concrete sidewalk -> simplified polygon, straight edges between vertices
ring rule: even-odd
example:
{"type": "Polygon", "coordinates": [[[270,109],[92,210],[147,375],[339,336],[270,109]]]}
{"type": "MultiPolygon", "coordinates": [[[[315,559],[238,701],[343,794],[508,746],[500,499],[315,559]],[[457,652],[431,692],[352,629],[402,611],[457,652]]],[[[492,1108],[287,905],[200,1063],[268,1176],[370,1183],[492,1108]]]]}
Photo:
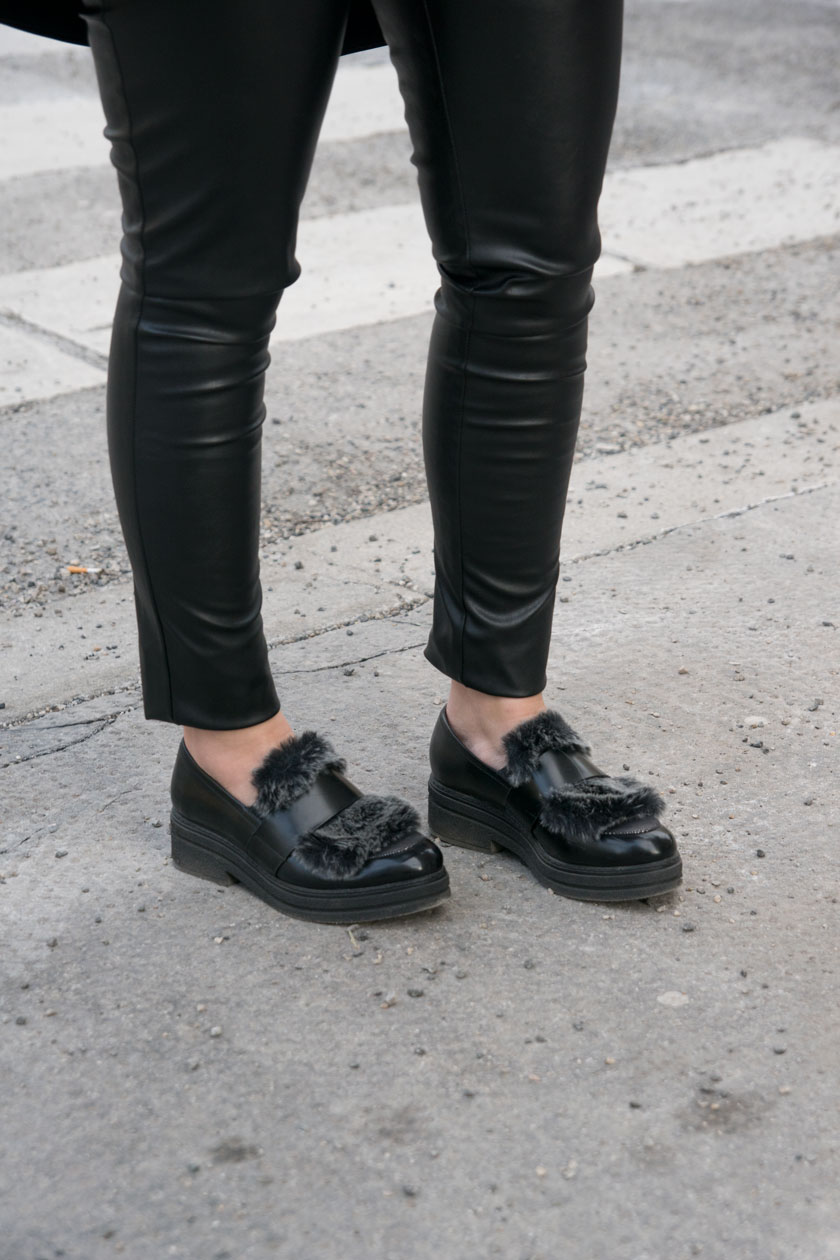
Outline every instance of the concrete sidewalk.
{"type": "MultiPolygon", "coordinates": [[[[454,896],[444,908],[362,930],[303,924],[275,913],[238,887],[224,890],[177,873],[168,860],[168,776],[179,732],[141,718],[130,588],[122,581],[1,622],[11,670],[6,682],[2,875],[4,1132],[1,1256],[16,1260],[175,1257],[239,1260],[303,1256],[544,1260],[826,1260],[840,1256],[837,973],[840,876],[837,853],[838,610],[835,573],[840,507],[840,410],[819,402],[634,451],[579,460],[569,504],[547,697],[590,740],[603,767],[651,778],[666,796],[687,869],[682,891],[646,904],[586,905],[550,895],[513,859],[446,850],[454,896]]],[[[447,683],[422,657],[431,611],[430,523],[426,504],[326,528],[279,544],[262,559],[272,661],[284,707],[299,730],[317,726],[347,755],[351,777],[365,790],[400,792],[424,809],[428,741],[447,683]]]]}

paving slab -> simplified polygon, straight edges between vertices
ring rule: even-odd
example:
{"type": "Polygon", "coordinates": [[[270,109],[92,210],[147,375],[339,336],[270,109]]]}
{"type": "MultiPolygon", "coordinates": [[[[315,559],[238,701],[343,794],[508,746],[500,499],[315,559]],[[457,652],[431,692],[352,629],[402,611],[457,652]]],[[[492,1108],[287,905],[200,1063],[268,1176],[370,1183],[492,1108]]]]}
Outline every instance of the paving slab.
{"type": "Polygon", "coordinates": [[[836,109],[838,30],[836,0],[796,0],[795,5],[774,0],[743,0],[735,7],[722,0],[647,0],[625,8],[624,39],[619,105],[611,150],[623,163],[632,164],[642,155],[654,162],[752,144],[786,135],[809,135],[840,142],[840,120],[836,109]]]}
{"type": "MultiPolygon", "coordinates": [[[[840,1254],[836,1001],[840,883],[837,842],[838,621],[832,585],[840,488],[826,486],[676,529],[641,547],[580,560],[569,602],[557,605],[547,696],[593,742],[601,765],[628,768],[663,790],[686,863],[683,890],[649,902],[607,906],[571,902],[543,891],[514,859],[446,849],[455,894],[446,906],[410,919],[349,930],[296,922],[271,911],[239,888],[222,890],[174,871],[167,857],[167,785],[178,729],[142,720],[136,694],[99,699],[74,715],[90,721],[86,738],[61,748],[53,716],[32,725],[28,760],[4,770],[2,1061],[5,1086],[4,1241],[15,1259],[174,1256],[299,1257],[510,1257],[631,1260],[702,1256],[711,1260],[830,1260],[840,1254]]],[[[295,727],[320,727],[348,754],[354,779],[366,790],[395,790],[424,806],[427,741],[446,682],[421,657],[429,606],[275,648],[272,663],[295,727]]]]}
{"type": "Polygon", "coordinates": [[[44,338],[32,336],[30,330],[0,318],[0,407],[5,408],[35,400],[53,397],[101,383],[106,379],[104,366],[84,361],[78,355],[67,353],[44,338]]]}
{"type": "Polygon", "coordinates": [[[840,227],[840,147],[805,137],[786,137],[749,149],[733,149],[678,163],[614,172],[607,176],[599,209],[599,220],[605,247],[610,253],[647,267],[677,267],[744,252],[754,252],[837,232],[840,227]]]}
{"type": "MultiPolygon", "coordinates": [[[[14,103],[0,104],[0,132],[5,136],[0,158],[0,180],[47,171],[108,164],[110,147],[103,135],[105,118],[96,89],[92,59],[86,51],[83,55],[87,93],[44,100],[39,83],[37,90],[42,99],[32,99],[33,89],[22,83],[19,90],[27,98],[14,103]]],[[[391,132],[405,129],[403,107],[395,73],[390,63],[375,66],[341,66],[335,81],[321,131],[321,138],[326,142],[355,139],[380,132],[391,132]]]]}

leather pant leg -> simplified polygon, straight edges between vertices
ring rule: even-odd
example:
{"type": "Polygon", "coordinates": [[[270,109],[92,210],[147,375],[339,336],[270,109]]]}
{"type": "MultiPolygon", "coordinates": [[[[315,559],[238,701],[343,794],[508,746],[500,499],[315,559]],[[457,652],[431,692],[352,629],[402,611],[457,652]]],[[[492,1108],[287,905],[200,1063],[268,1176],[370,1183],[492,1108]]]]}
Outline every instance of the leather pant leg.
{"type": "Polygon", "coordinates": [[[123,202],[122,285],[114,322],[107,395],[108,444],[117,504],[134,577],[145,716],[212,729],[238,728],[264,721],[279,710],[262,627],[259,573],[260,453],[267,346],[281,292],[301,272],[294,253],[298,213],[338,58],[346,20],[347,0],[138,0],[89,0],[84,11],[123,202]]]}
{"type": "Polygon", "coordinates": [[[559,564],[560,533],[581,408],[592,269],[600,251],[597,209],[617,101],[623,17],[621,0],[481,0],[374,0],[403,92],[424,212],[441,278],[429,351],[423,415],[423,443],[433,520],[436,582],[432,628],[424,654],[440,671],[472,688],[504,696],[534,695],[544,688],[559,564]]]}
{"type": "MultiPolygon", "coordinates": [[[[135,579],[146,716],[216,729],[250,725],[271,716],[279,706],[265,651],[258,570],[259,456],[267,346],[279,294],[300,273],[294,251],[297,216],[343,35],[347,0],[245,0],[235,7],[209,0],[89,0],[85,12],[124,204],[122,289],[115,320],[108,388],[108,436],[117,502],[135,579]]],[[[592,266],[600,247],[595,214],[614,112],[620,54],[621,0],[487,0],[478,19],[471,0],[375,0],[404,92],[424,208],[441,277],[430,349],[422,432],[434,522],[437,587],[427,658],[450,676],[494,694],[530,695],[544,686],[563,509],[579,417],[592,266]]]]}

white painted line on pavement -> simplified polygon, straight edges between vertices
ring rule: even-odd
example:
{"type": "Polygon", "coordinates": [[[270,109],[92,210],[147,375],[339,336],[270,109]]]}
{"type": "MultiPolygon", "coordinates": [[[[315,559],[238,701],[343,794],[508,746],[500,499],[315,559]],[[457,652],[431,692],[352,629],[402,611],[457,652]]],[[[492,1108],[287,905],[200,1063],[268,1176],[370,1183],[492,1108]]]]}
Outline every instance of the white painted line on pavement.
{"type": "Polygon", "coordinates": [[[605,181],[599,215],[605,247],[636,262],[659,268],[677,267],[729,255],[756,252],[840,232],[840,148],[802,137],[771,142],[761,147],[736,150],[674,164],[611,173],[605,181]]]}
{"type": "Polygon", "coordinates": [[[0,325],[0,407],[8,407],[20,403],[55,396],[102,383],[105,379],[105,371],[64,353],[22,330],[0,325]]]}
{"type": "Polygon", "coordinates": [[[46,54],[66,52],[70,46],[42,36],[38,36],[10,26],[0,25],[0,57],[36,56],[40,57],[46,54]]]}
{"type": "MultiPolygon", "coordinates": [[[[297,252],[302,268],[301,278],[282,295],[274,340],[291,341],[323,333],[416,315],[433,309],[433,296],[440,282],[419,204],[387,207],[305,221],[300,224],[297,252]]],[[[628,263],[604,257],[598,265],[601,276],[631,269],[628,263]]]]}
{"type": "Polygon", "coordinates": [[[78,344],[108,354],[110,340],[110,331],[119,285],[120,256],[114,255],[43,269],[35,269],[11,274],[0,278],[0,314],[18,316],[30,324],[57,333],[78,344]]]}
{"type": "Polygon", "coordinates": [[[385,207],[301,222],[296,253],[302,266],[301,278],[282,295],[273,341],[289,341],[350,327],[392,320],[430,310],[439,279],[419,204],[385,207]]]}
{"type": "Polygon", "coordinates": [[[332,142],[359,139],[373,134],[406,130],[403,102],[400,94],[395,69],[389,61],[375,66],[339,67],[333,86],[319,140],[332,142]]]}
{"type": "MultiPolygon", "coordinates": [[[[60,100],[28,101],[0,107],[0,180],[48,171],[105,165],[109,162],[110,146],[103,134],[105,119],[98,97],[69,96],[60,100]]],[[[405,130],[403,106],[394,69],[390,63],[368,67],[338,68],[319,140],[331,142],[354,140],[378,133],[405,130]]]]}
{"type": "Polygon", "coordinates": [[[74,97],[61,100],[28,102],[0,107],[0,181],[45,171],[53,171],[108,164],[110,145],[103,135],[105,120],[99,99],[74,97]]]}

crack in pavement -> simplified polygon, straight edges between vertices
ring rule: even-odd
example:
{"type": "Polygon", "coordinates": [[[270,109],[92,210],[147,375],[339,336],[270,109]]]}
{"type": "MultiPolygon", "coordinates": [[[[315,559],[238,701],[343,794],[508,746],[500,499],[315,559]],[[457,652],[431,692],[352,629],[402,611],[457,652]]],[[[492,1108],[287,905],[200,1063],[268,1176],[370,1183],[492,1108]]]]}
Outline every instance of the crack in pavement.
{"type": "Polygon", "coordinates": [[[319,637],[326,634],[352,626],[375,621],[386,620],[418,607],[429,601],[430,597],[421,593],[418,598],[402,601],[397,605],[373,614],[363,613],[344,621],[333,623],[315,631],[306,631],[300,634],[284,637],[280,637],[267,640],[269,650],[319,637]]]}
{"type": "MultiPolygon", "coordinates": [[[[99,722],[103,720],[115,718],[138,707],[143,699],[139,697],[132,702],[117,710],[69,722],[56,722],[44,727],[43,730],[53,730],[99,722]]],[[[54,709],[49,711],[26,715],[9,723],[0,724],[0,731],[16,731],[25,726],[33,726],[37,723],[49,718],[54,709]]],[[[69,704],[79,706],[93,702],[109,692],[105,691],[92,694],[69,704]]]]}
{"type": "MultiPolygon", "coordinates": [[[[340,630],[377,621],[384,621],[427,604],[431,597],[423,595],[413,600],[404,600],[398,605],[373,615],[362,613],[346,621],[334,623],[316,631],[305,631],[297,635],[266,640],[269,651],[313,639],[340,630]]],[[[30,712],[11,722],[0,725],[0,732],[16,730],[44,719],[48,714],[30,712]]],[[[75,702],[79,705],[93,702],[110,691],[110,687],[100,692],[91,692],[75,702]]],[[[133,703],[120,710],[114,717],[142,705],[142,697],[138,697],[133,703]]],[[[117,688],[123,690],[136,687],[137,683],[128,683],[117,688]]],[[[44,729],[60,729],[60,725],[73,725],[77,723],[56,724],[52,727],[44,729]]],[[[97,722],[102,719],[96,717],[79,721],[97,722]]],[[[285,670],[280,673],[303,672],[307,671],[285,670]]],[[[384,649],[383,653],[390,651],[400,651],[404,649],[384,649]]],[[[336,666],[324,666],[317,669],[332,668],[336,666]]],[[[363,663],[350,661],[342,664],[363,663]]],[[[411,626],[417,623],[405,622],[411,626]]]]}
{"type": "MultiPolygon", "coordinates": [[[[93,350],[61,334],[49,330],[18,315],[7,309],[0,312],[0,325],[31,336],[72,357],[82,361],[91,366],[107,371],[108,356],[93,350]]],[[[101,389],[105,381],[100,384],[96,384],[86,387],[92,389],[101,389]]],[[[14,404],[9,408],[3,410],[17,411],[21,408],[14,404]]]]}
{"type": "MultiPolygon", "coordinates": [[[[11,731],[20,731],[27,727],[42,731],[46,736],[52,731],[91,727],[75,738],[50,748],[38,750],[0,762],[0,769],[23,764],[42,757],[49,756],[85,742],[116,721],[119,717],[140,707],[143,699],[138,699],[133,703],[110,713],[70,722],[58,722],[38,729],[35,724],[43,720],[46,715],[39,715],[35,718],[25,719],[0,729],[11,731]]],[[[390,655],[395,655],[421,647],[426,643],[425,639],[398,647],[387,647],[364,656],[318,666],[276,670],[278,676],[288,676],[294,674],[307,674],[345,668],[390,655]]],[[[301,642],[301,638],[290,642],[301,642]]]]}
{"type": "MultiPolygon", "coordinates": [[[[82,726],[90,726],[90,729],[80,733],[76,739],[71,739],[61,744],[32,751],[27,754],[19,754],[8,760],[0,761],[0,769],[26,764],[31,761],[56,754],[86,742],[111,725],[124,713],[130,711],[126,709],[116,713],[102,716],[84,723],[81,722],[73,725],[82,726]]],[[[47,728],[47,732],[52,729],[57,728],[47,728]]]]}
{"type": "MultiPolygon", "coordinates": [[[[98,692],[93,692],[82,696],[78,695],[65,702],[65,709],[58,712],[78,708],[90,704],[106,695],[112,695],[138,690],[138,683],[133,682],[122,684],[111,685],[98,692]]],[[[18,730],[23,726],[31,725],[47,718],[57,710],[50,709],[45,711],[31,711],[6,723],[0,723],[0,732],[18,730]]],[[[119,710],[114,717],[139,706],[142,702],[142,697],[138,696],[132,703],[119,710]]],[[[87,722],[96,722],[107,714],[79,720],[87,722]]],[[[56,723],[55,727],[46,729],[59,729],[62,724],[56,723]]],[[[71,726],[77,723],[66,723],[71,726]]]]}
{"type": "Polygon", "coordinates": [[[125,796],[130,794],[138,790],[137,784],[119,793],[109,801],[102,805],[97,812],[102,813],[125,796]]]}
{"type": "Polygon", "coordinates": [[[830,488],[836,485],[836,481],[826,481],[814,485],[792,490],[775,496],[769,496],[761,500],[715,514],[699,517],[687,522],[682,522],[641,538],[637,538],[606,548],[579,554],[565,561],[568,564],[604,557],[652,544],[675,533],[714,521],[737,517],[747,514],[767,505],[811,494],[818,491],[830,488]]]}
{"type": "MultiPolygon", "coordinates": [[[[129,709],[124,709],[115,714],[98,715],[73,722],[61,722],[51,723],[39,729],[47,731],[66,729],[76,726],[83,726],[103,721],[106,717],[117,716],[129,709]]],[[[41,715],[32,719],[25,719],[0,729],[13,730],[18,730],[24,725],[34,726],[38,722],[42,722],[47,715],[41,715]]]]}
{"type": "Polygon", "coordinates": [[[323,672],[363,663],[385,656],[398,654],[421,647],[425,644],[425,639],[419,642],[397,647],[386,648],[364,657],[308,668],[299,668],[285,669],[278,671],[280,676],[285,676],[293,674],[323,672]]]}

